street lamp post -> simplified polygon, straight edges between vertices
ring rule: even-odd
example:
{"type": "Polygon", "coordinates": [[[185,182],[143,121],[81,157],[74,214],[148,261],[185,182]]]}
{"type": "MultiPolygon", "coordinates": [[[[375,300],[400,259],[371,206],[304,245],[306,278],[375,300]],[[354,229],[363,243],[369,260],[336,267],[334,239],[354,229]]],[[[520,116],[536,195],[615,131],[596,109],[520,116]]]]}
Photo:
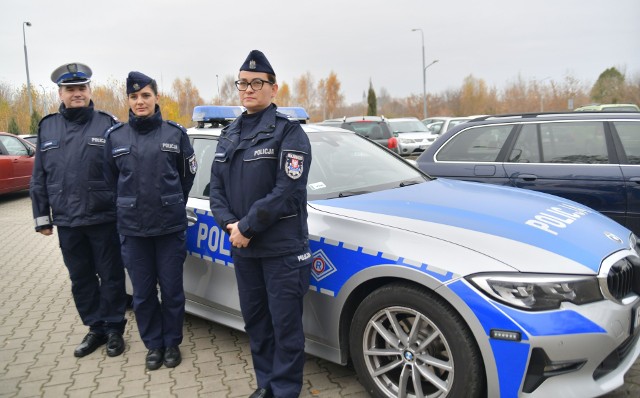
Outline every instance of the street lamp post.
{"type": "Polygon", "coordinates": [[[27,48],[26,44],[25,25],[30,27],[32,23],[28,22],[23,22],[22,28],[23,32],[24,53],[25,57],[25,63],[27,79],[27,88],[29,101],[29,105],[30,117],[33,113],[32,98],[29,71],[28,63],[27,48]]]}
{"type": "Polygon", "coordinates": [[[41,84],[39,84],[39,86],[42,90],[43,94],[43,111],[42,115],[43,117],[47,115],[47,105],[46,92],[44,86],[41,84]]]}
{"type": "Polygon", "coordinates": [[[216,78],[217,88],[218,99],[217,101],[220,106],[221,103],[220,92],[219,83],[218,74],[216,74],[216,78]]]}
{"type": "Polygon", "coordinates": [[[544,93],[542,85],[545,81],[551,79],[551,78],[552,77],[548,76],[539,81],[538,84],[540,87],[540,112],[544,112],[544,93]]]}
{"type": "Polygon", "coordinates": [[[421,35],[422,43],[422,63],[423,91],[423,111],[424,117],[426,120],[427,116],[427,110],[426,87],[426,73],[425,58],[424,35],[423,30],[420,28],[416,28],[411,30],[412,32],[419,31],[420,31],[421,35]]]}

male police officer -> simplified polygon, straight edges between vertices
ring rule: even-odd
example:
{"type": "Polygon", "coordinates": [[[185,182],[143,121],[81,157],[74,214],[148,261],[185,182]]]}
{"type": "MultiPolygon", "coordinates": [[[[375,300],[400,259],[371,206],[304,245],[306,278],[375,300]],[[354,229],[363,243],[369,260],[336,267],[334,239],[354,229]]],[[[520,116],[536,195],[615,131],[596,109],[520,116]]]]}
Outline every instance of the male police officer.
{"type": "Polygon", "coordinates": [[[308,240],[306,200],[306,186],[311,158],[311,150],[308,138],[297,121],[291,121],[271,103],[278,90],[274,72],[269,62],[262,52],[253,49],[242,65],[236,82],[241,102],[247,111],[222,131],[211,172],[210,206],[217,223],[229,233],[245,328],[248,333],[258,387],[251,398],[268,398],[274,396],[282,398],[297,397],[301,391],[304,360],[304,336],[302,326],[303,297],[308,289],[311,259],[308,240]]]}
{"type": "Polygon", "coordinates": [[[69,272],[73,297],[81,319],[89,328],[89,332],[74,352],[75,357],[82,357],[91,353],[107,342],[107,356],[118,356],[124,351],[125,345],[122,336],[126,322],[124,316],[126,304],[125,277],[116,227],[116,209],[113,195],[106,185],[103,175],[105,132],[118,121],[109,114],[95,110],[91,97],[90,79],[93,73],[88,66],[80,63],[70,63],[61,66],[52,73],[51,80],[59,86],[59,97],[62,102],[57,113],[48,115],[40,121],[35,161],[30,189],[36,231],[46,236],[53,235],[53,225],[57,226],[60,246],[65,264],[69,272]]]}

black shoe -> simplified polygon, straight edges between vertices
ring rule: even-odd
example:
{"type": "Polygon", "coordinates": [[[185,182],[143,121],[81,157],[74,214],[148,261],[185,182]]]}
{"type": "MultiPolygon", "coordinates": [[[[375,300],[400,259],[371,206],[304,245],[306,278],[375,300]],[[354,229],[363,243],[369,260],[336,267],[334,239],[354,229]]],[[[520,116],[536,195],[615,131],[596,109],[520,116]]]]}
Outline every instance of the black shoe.
{"type": "Polygon", "coordinates": [[[251,398],[273,398],[273,393],[272,393],[271,389],[265,388],[258,388],[248,397],[251,398]]]}
{"type": "Polygon", "coordinates": [[[125,348],[125,344],[123,338],[121,334],[116,332],[112,332],[107,335],[107,355],[110,357],[114,357],[122,354],[125,348]]]}
{"type": "Polygon", "coordinates": [[[164,357],[164,366],[171,368],[178,366],[181,362],[181,354],[178,346],[173,346],[175,347],[170,347],[165,350],[164,357]]]}
{"type": "Polygon", "coordinates": [[[146,356],[146,368],[149,370],[155,370],[161,367],[163,362],[164,349],[158,348],[160,349],[150,349],[146,356]]]}
{"type": "Polygon", "coordinates": [[[83,339],[81,344],[76,347],[74,351],[74,357],[83,357],[93,352],[102,345],[106,343],[107,339],[106,336],[98,334],[94,332],[89,332],[83,339]]]}

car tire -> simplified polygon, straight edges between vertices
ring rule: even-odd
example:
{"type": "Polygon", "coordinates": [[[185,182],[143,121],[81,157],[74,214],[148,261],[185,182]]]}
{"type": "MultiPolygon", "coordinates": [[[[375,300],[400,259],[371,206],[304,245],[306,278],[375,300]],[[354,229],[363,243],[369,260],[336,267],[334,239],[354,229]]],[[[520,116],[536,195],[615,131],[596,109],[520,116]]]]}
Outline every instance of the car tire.
{"type": "Polygon", "coordinates": [[[468,327],[458,313],[441,298],[425,289],[406,284],[390,284],[373,292],[365,298],[356,310],[350,329],[350,346],[352,362],[362,384],[373,397],[479,397],[485,394],[485,376],[480,353],[468,327]],[[415,330],[416,319],[420,320],[415,330]]]}

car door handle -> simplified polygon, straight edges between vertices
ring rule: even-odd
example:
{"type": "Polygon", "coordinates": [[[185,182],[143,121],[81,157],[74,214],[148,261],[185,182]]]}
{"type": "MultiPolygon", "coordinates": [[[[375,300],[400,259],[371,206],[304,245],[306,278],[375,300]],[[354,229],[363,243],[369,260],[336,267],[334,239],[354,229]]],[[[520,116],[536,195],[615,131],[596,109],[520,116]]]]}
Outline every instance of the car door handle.
{"type": "Polygon", "coordinates": [[[630,182],[634,182],[640,184],[640,177],[633,177],[629,179],[630,182]]]}
{"type": "Polygon", "coordinates": [[[190,227],[196,224],[198,220],[198,218],[194,211],[190,209],[186,209],[186,215],[188,223],[189,228],[190,227]]]}
{"type": "Polygon", "coordinates": [[[538,177],[536,175],[530,174],[521,174],[517,176],[517,178],[522,179],[526,181],[533,181],[537,180],[538,177]]]}

